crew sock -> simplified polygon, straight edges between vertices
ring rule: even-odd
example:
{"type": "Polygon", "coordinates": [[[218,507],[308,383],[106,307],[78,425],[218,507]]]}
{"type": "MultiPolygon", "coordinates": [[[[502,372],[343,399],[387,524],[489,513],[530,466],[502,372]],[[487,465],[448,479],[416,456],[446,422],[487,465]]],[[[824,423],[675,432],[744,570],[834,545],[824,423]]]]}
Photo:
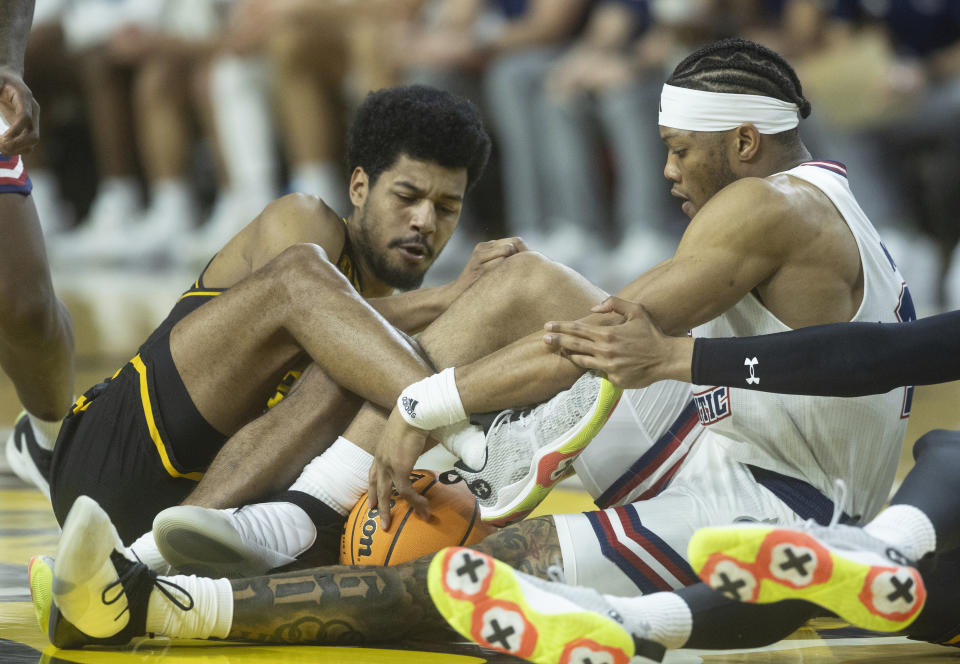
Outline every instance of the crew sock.
{"type": "Polygon", "coordinates": [[[369,470],[373,462],[373,456],[341,436],[322,454],[310,462],[290,488],[291,491],[298,491],[314,497],[333,509],[343,516],[347,515],[367,489],[369,470]]]}

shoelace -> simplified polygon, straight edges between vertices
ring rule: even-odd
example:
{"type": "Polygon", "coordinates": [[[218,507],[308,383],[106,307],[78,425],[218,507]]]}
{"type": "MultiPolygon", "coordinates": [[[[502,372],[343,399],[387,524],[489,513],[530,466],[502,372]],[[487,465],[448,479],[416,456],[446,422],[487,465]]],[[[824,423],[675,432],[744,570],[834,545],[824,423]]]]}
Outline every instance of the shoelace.
{"type": "Polygon", "coordinates": [[[533,410],[534,409],[517,410],[508,409],[498,413],[491,424],[490,431],[495,431],[504,426],[514,423],[523,428],[527,427],[530,422],[530,416],[533,410]]]}
{"type": "MultiPolygon", "coordinates": [[[[161,577],[155,577],[152,584],[176,607],[184,611],[190,611],[194,606],[194,601],[191,595],[182,587],[161,577]],[[182,602],[170,591],[164,585],[169,586],[183,594],[186,598],[187,602],[182,602]]],[[[141,571],[140,567],[143,563],[133,563],[118,576],[118,579],[105,587],[101,595],[101,601],[108,606],[117,602],[126,594],[125,583],[141,571]],[[108,592],[119,585],[119,590],[113,598],[108,598],[108,592]]],[[[129,608],[129,604],[113,619],[118,621],[129,608]]]]}
{"type": "Polygon", "coordinates": [[[846,483],[840,478],[834,478],[834,485],[836,490],[834,494],[834,510],[827,528],[834,528],[839,522],[843,515],[848,493],[848,489],[846,483]]]}
{"type": "MultiPolygon", "coordinates": [[[[836,477],[833,481],[835,490],[832,497],[834,506],[832,515],[827,527],[830,529],[835,528],[839,523],[843,515],[848,493],[848,488],[844,480],[836,477]]],[[[820,525],[812,518],[808,518],[802,525],[802,529],[809,530],[820,525]]]]}

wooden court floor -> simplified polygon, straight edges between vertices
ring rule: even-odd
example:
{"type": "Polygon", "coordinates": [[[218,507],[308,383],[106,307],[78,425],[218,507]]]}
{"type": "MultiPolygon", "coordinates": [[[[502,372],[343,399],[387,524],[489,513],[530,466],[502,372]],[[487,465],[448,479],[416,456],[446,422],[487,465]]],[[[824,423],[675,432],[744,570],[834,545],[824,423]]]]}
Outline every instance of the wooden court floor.
{"type": "MultiPolygon", "coordinates": [[[[374,649],[356,648],[254,646],[205,642],[146,641],[131,650],[62,651],[50,645],[35,621],[26,583],[26,563],[32,555],[54,553],[59,531],[45,497],[19,482],[0,459],[0,664],[74,663],[79,664],[125,664],[163,662],[190,664],[278,663],[297,664],[304,662],[410,664],[505,662],[519,661],[468,644],[448,645],[412,643],[374,649]]],[[[136,348],[195,277],[193,273],[156,274],[132,273],[119,280],[115,274],[95,272],[74,280],[55,275],[58,291],[72,312],[77,340],[78,391],[112,373],[134,353],[136,348]]],[[[819,621],[804,627],[785,641],[760,650],[715,652],[683,650],[669,653],[665,661],[671,664],[692,664],[702,662],[836,663],[935,662],[960,660],[960,650],[912,642],[902,637],[873,637],[834,621],[819,621]]],[[[909,445],[924,432],[934,428],[960,428],[960,382],[918,389],[898,476],[902,477],[910,467],[909,445]]],[[[587,495],[571,486],[555,491],[541,508],[548,512],[578,511],[592,507],[587,495]]],[[[10,381],[0,374],[0,441],[4,441],[19,409],[10,381]]],[[[611,421],[615,435],[616,417],[611,421]]]]}

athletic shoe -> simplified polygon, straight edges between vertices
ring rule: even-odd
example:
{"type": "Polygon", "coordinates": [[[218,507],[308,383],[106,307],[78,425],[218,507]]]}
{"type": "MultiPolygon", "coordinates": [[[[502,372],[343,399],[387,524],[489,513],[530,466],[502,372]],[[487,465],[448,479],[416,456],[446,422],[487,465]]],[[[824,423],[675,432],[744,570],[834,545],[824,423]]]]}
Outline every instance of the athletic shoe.
{"type": "Polygon", "coordinates": [[[52,592],[54,558],[47,556],[37,556],[30,560],[28,568],[29,583],[34,611],[41,631],[47,634],[52,644],[58,648],[67,649],[79,648],[85,645],[112,645],[123,644],[109,639],[101,640],[86,636],[67,620],[63,616],[53,602],[53,590],[52,592]]]}
{"type": "Polygon", "coordinates": [[[300,492],[288,491],[273,501],[222,510],[190,506],[179,506],[166,509],[156,516],[153,525],[153,536],[161,554],[178,572],[203,576],[236,578],[261,575],[271,570],[299,562],[309,566],[338,564],[340,539],[345,518],[316,499],[300,492]],[[307,513],[305,520],[299,513],[291,514],[290,502],[307,513]]]}
{"type": "Polygon", "coordinates": [[[15,422],[14,428],[6,443],[6,458],[13,472],[22,480],[36,487],[49,499],[50,495],[49,481],[53,452],[45,449],[38,444],[29,418],[26,411],[21,411],[15,422]]]}
{"type": "Polygon", "coordinates": [[[596,591],[547,582],[517,571],[488,555],[463,547],[450,547],[437,553],[431,562],[428,573],[428,589],[437,610],[458,633],[484,647],[541,664],[626,664],[636,655],[660,662],[665,652],[664,647],[640,636],[631,635],[624,627],[622,618],[596,591]]]}
{"type": "Polygon", "coordinates": [[[801,529],[774,528],[758,525],[748,525],[701,529],[696,532],[689,545],[689,560],[702,580],[716,590],[738,601],[769,603],[789,599],[802,599],[827,609],[849,623],[871,631],[890,632],[902,630],[918,616],[924,604],[926,593],[922,578],[911,562],[897,550],[856,527],[838,525],[827,528],[810,523],[801,529]]]}
{"type": "Polygon", "coordinates": [[[569,389],[538,406],[523,410],[506,410],[498,414],[487,432],[486,461],[481,470],[472,470],[459,461],[454,467],[480,501],[481,519],[494,525],[503,526],[522,519],[536,507],[565,475],[572,463],[601,429],[617,405],[622,391],[607,380],[588,371],[569,389]]]}
{"type": "Polygon", "coordinates": [[[40,621],[47,612],[47,633],[54,645],[74,648],[86,645],[125,645],[133,638],[145,635],[148,601],[154,587],[159,588],[180,610],[189,611],[193,606],[192,597],[177,586],[161,580],[143,564],[129,560],[121,552],[124,546],[108,516],[93,499],[82,495],[74,503],[65,521],[52,573],[49,577],[44,568],[49,566],[49,559],[35,559],[30,568],[30,578],[35,610],[40,621]],[[53,601],[46,610],[46,578],[49,578],[53,601]],[[184,599],[178,599],[162,583],[179,591],[184,599]]]}

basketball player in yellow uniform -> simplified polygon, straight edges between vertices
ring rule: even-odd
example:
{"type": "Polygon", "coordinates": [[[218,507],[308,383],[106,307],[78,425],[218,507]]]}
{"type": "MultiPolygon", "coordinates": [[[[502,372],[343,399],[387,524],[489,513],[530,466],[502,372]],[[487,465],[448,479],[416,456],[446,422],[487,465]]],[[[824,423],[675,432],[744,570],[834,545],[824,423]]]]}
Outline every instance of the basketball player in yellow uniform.
{"type": "Polygon", "coordinates": [[[197,491],[194,501],[204,500],[203,487],[223,493],[233,481],[255,498],[287,486],[291,477],[348,425],[365,397],[376,404],[389,405],[412,377],[430,375],[431,369],[402,331],[414,332],[431,321],[482,272],[523,247],[516,239],[481,246],[462,277],[442,288],[418,289],[423,276],[455,230],[466,191],[482,174],[491,144],[473,104],[433,88],[413,86],[372,93],[358,111],[349,142],[351,212],[344,220],[314,196],[293,193],[274,202],[223,247],[132,359],[113,376],[84,393],[76,402],[59,435],[52,462],[51,499],[61,522],[78,495],[92,495],[106,507],[128,542],[149,530],[154,514],[197,491]],[[280,383],[287,396],[270,409],[265,407],[280,383]],[[293,389],[289,391],[290,372],[303,372],[293,389]],[[197,486],[218,453],[211,478],[197,486]]]}

